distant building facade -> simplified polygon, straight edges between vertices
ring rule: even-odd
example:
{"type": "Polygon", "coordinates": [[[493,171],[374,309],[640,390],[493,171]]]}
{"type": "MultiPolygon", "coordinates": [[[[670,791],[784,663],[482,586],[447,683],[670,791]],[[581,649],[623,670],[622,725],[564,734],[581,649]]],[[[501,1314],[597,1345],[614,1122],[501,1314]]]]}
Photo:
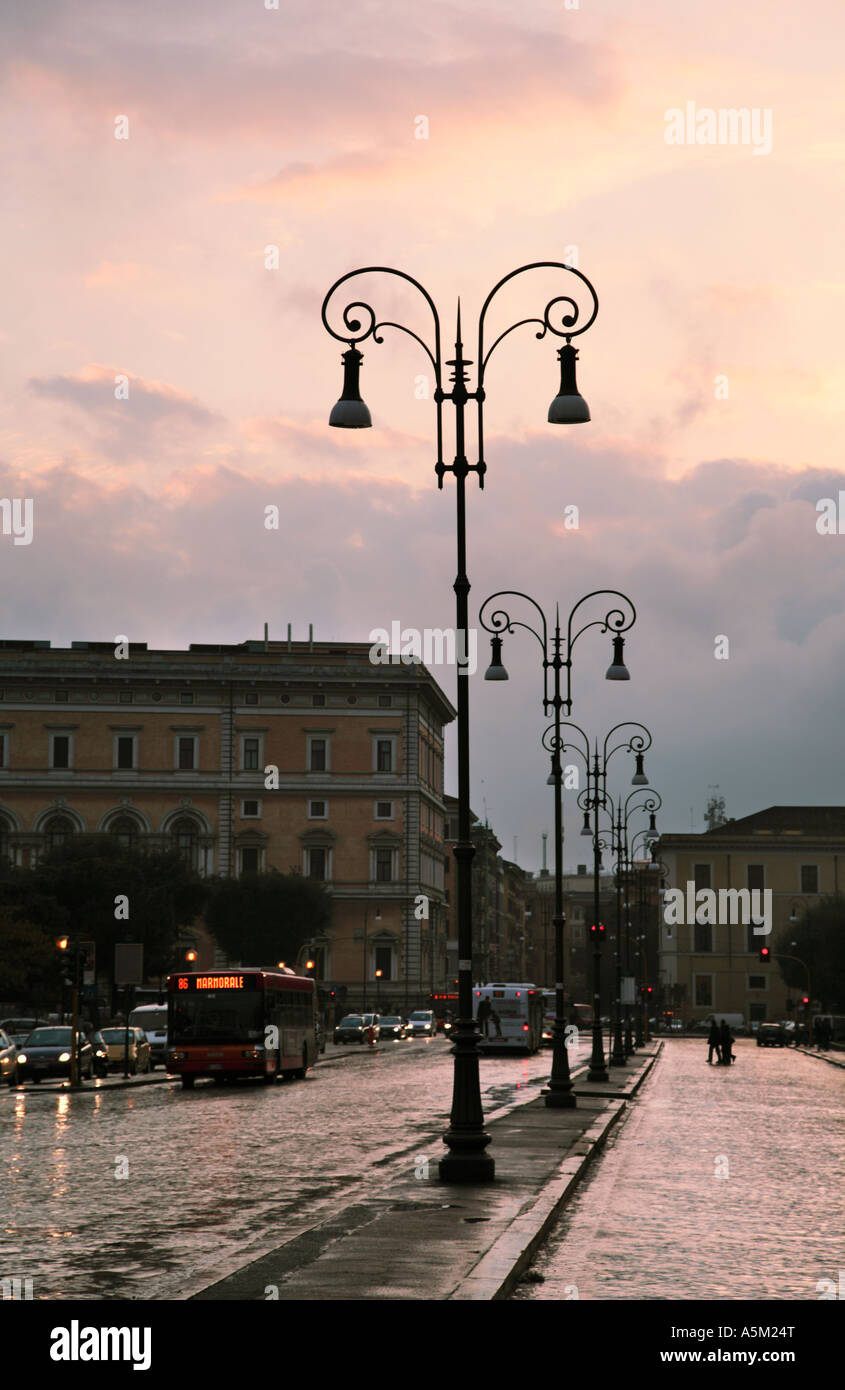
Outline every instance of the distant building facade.
{"type": "Polygon", "coordinates": [[[456,711],[423,665],[370,664],[368,644],[258,641],[232,645],[192,644],[187,651],[154,651],[139,643],[73,643],[69,649],[33,641],[0,642],[0,852],[26,868],[47,848],[81,832],[109,832],[128,844],[176,848],[203,876],[295,871],[323,883],[333,899],[329,931],[311,944],[320,984],[345,989],[350,1005],[379,991],[397,1007],[407,999],[415,1006],[444,961],[445,876],[443,732],[456,711]]]}
{"type": "Polygon", "coordinates": [[[802,992],[784,984],[776,960],[760,965],[760,946],[774,947],[783,929],[823,895],[835,893],[845,887],[845,807],[772,807],[700,834],[662,835],[657,851],[669,870],[668,883],[671,887],[719,890],[740,889],[771,894],[771,932],[765,936],[754,932],[753,925],[720,920],[716,925],[694,922],[671,926],[661,922],[660,962],[661,980],[687,1022],[720,1011],[741,1013],[746,1021],[776,1021],[796,1011],[796,995],[802,992]]]}

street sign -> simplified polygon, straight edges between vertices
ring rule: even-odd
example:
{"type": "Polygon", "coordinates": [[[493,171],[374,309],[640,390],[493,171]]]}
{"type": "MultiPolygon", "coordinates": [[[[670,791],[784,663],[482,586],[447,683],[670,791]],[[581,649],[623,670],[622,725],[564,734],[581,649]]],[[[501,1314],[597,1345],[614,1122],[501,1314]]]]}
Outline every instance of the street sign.
{"type": "Polygon", "coordinates": [[[635,986],[636,982],[634,977],[622,977],[621,984],[622,989],[621,1000],[622,1004],[632,1004],[636,1003],[635,986]]]}
{"type": "Polygon", "coordinates": [[[94,986],[96,979],[96,947],[93,941],[79,940],[78,949],[81,957],[82,981],[83,986],[94,986]]]}
{"type": "Polygon", "coordinates": [[[143,963],[143,943],[115,943],[115,966],[114,981],[116,986],[131,985],[140,985],[144,984],[143,963]]]}

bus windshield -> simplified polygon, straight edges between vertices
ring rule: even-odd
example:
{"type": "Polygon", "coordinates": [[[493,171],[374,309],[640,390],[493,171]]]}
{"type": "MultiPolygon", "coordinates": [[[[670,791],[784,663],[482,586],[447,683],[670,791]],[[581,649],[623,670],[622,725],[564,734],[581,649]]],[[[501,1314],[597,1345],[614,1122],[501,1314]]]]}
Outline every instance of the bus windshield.
{"type": "Polygon", "coordinates": [[[264,1041],[264,992],[252,992],[239,995],[226,990],[188,993],[173,998],[170,1032],[170,1046],[177,1046],[181,1043],[237,1043],[245,1041],[264,1041]]]}
{"type": "Polygon", "coordinates": [[[153,1009],[143,1006],[129,1014],[129,1026],[140,1027],[146,1032],[165,1032],[167,1025],[167,1008],[153,1009]]]}

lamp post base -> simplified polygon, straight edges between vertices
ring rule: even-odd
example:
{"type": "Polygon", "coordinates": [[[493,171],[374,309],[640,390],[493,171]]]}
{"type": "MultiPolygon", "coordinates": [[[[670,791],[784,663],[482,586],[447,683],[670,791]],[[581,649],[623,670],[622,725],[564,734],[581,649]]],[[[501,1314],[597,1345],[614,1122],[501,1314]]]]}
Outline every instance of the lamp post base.
{"type": "Polygon", "coordinates": [[[591,1061],[588,1073],[588,1081],[604,1083],[609,1082],[609,1076],[605,1062],[603,1047],[603,1039],[600,1021],[593,1026],[591,1061]]]}
{"type": "Polygon", "coordinates": [[[478,1037],[473,1019],[458,1021],[454,1041],[453,1055],[455,1059],[453,1101],[449,1128],[443,1136],[443,1141],[451,1151],[438,1163],[440,1181],[452,1183],[479,1183],[493,1180],[495,1175],[495,1163],[493,1158],[484,1152],[492,1137],[484,1131],[480,1095],[478,1061],[478,1037]]]}
{"type": "Polygon", "coordinates": [[[556,1018],[553,1036],[553,1061],[548,1087],[541,1089],[545,1105],[550,1108],[575,1108],[577,1104],[570,1075],[568,1054],[566,1046],[566,1028],[562,1020],[556,1018]]]}

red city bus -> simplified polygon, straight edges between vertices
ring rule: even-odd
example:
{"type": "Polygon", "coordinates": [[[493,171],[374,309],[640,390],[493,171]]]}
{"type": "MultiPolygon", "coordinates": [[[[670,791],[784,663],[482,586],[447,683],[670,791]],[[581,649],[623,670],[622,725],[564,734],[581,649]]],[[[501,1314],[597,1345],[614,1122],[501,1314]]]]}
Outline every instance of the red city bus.
{"type": "Polygon", "coordinates": [[[225,971],[181,972],[168,976],[167,1070],[180,1075],[183,1087],[192,1087],[197,1077],[212,1077],[217,1084],[239,1077],[261,1077],[268,1083],[283,1075],[302,1078],[318,1058],[316,985],[313,978],[298,977],[286,967],[275,970],[247,967],[229,967],[225,971]]]}

